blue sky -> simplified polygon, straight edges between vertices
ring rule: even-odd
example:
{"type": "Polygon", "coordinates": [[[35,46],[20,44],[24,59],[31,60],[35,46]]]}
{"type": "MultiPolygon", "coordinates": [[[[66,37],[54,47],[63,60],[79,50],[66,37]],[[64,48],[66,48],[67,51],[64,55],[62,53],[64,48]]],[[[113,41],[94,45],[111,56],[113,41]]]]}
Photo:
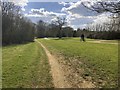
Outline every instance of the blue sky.
{"type": "MultiPolygon", "coordinates": [[[[80,3],[85,2],[90,0],[74,0],[74,3],[73,0],[12,0],[12,2],[13,2],[17,5],[21,6],[22,8],[22,12],[24,16],[30,19],[35,23],[40,20],[43,20],[45,22],[51,23],[51,21],[52,21],[57,17],[66,17],[67,21],[67,26],[70,26],[74,28],[75,29],[79,28],[83,28],[88,25],[86,24],[95,23],[103,23],[108,21],[107,15],[109,14],[107,13],[105,13],[99,14],[95,12],[91,11],[84,7],[84,6],[80,3]]],[[[91,2],[94,1],[96,0],[91,0],[91,2]]]]}

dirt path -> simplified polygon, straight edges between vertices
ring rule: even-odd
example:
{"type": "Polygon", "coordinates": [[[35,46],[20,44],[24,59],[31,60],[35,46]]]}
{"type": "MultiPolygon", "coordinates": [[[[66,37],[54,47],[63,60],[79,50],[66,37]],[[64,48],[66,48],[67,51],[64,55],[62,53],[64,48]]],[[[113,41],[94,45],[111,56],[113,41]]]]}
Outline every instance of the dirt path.
{"type": "Polygon", "coordinates": [[[89,41],[87,42],[96,43],[102,43],[109,44],[113,44],[117,45],[119,43],[117,43],[105,42],[107,40],[100,40],[96,41],[89,41]]]}
{"type": "Polygon", "coordinates": [[[60,66],[58,62],[55,57],[51,55],[51,54],[43,44],[38,41],[37,41],[43,48],[45,50],[46,54],[48,57],[49,62],[51,67],[51,72],[53,79],[53,83],[56,89],[57,88],[70,88],[71,87],[66,80],[63,73],[65,72],[62,71],[62,67],[61,69],[60,66]]]}
{"type": "MultiPolygon", "coordinates": [[[[51,54],[47,48],[40,42],[36,40],[43,48],[45,51],[49,61],[51,68],[51,74],[53,78],[53,83],[56,89],[57,88],[93,88],[96,86],[90,81],[92,80],[86,80],[82,77],[75,72],[77,70],[74,70],[70,67],[63,64],[59,62],[59,60],[61,61],[64,61],[63,57],[62,60],[59,59],[63,56],[58,56],[52,55],[51,54]]],[[[71,60],[73,61],[75,60],[71,60]]],[[[76,62],[72,62],[74,63],[76,62]]]]}

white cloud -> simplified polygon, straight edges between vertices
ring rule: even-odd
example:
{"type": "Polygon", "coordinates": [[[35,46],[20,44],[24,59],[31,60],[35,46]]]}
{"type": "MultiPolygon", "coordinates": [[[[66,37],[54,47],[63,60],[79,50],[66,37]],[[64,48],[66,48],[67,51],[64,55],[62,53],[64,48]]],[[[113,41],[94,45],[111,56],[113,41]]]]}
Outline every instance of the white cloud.
{"type": "MultiPolygon", "coordinates": [[[[63,2],[61,1],[68,2],[72,2],[73,0],[28,0],[31,2],[63,2]]],[[[78,0],[74,0],[75,3],[76,2],[80,0],[78,0]]]]}
{"type": "MultiPolygon", "coordinates": [[[[28,0],[30,1],[28,2],[64,2],[62,1],[67,2],[76,2],[81,0],[28,0]]],[[[98,1],[96,0],[82,0],[83,1],[98,1]]],[[[115,1],[120,1],[120,0],[106,0],[106,1],[115,1]]],[[[103,0],[100,1],[105,1],[103,0]]]]}
{"type": "Polygon", "coordinates": [[[65,6],[69,3],[64,2],[60,2],[58,3],[64,6],[65,6]]]}
{"type": "Polygon", "coordinates": [[[79,25],[67,25],[69,26],[73,28],[75,29],[73,30],[78,30],[76,29],[80,28],[84,29],[87,25],[88,24],[83,24],[79,25]]]}
{"type": "Polygon", "coordinates": [[[98,16],[97,17],[94,21],[94,24],[101,24],[110,22],[111,18],[110,20],[109,15],[108,13],[104,13],[98,16]]]}
{"type": "Polygon", "coordinates": [[[27,13],[26,16],[27,16],[31,17],[29,16],[34,17],[34,14],[36,18],[37,16],[40,17],[52,17],[61,16],[65,16],[67,14],[62,13],[58,13],[50,11],[45,10],[44,8],[39,8],[41,9],[31,9],[31,10],[28,15],[27,13]]]}
{"type": "Polygon", "coordinates": [[[29,0],[8,0],[6,1],[12,2],[16,5],[23,7],[27,5],[28,1],[29,0]]]}
{"type": "Polygon", "coordinates": [[[110,16],[110,13],[106,13],[100,14],[94,11],[92,11],[83,6],[82,3],[83,1],[84,3],[88,1],[92,4],[90,5],[92,5],[98,1],[102,1],[100,0],[82,0],[80,1],[79,1],[72,5],[68,7],[63,7],[61,10],[61,12],[66,12],[68,14],[67,17],[68,24],[75,27],[84,27],[88,24],[91,23],[98,24],[102,24],[106,22],[110,22],[110,19],[107,17],[110,16]]]}
{"type": "Polygon", "coordinates": [[[65,12],[69,14],[77,14],[81,16],[95,16],[99,14],[96,12],[94,12],[88,9],[82,5],[82,1],[84,0],[80,1],[79,1],[69,7],[65,8],[67,7],[63,7],[61,11],[61,12],[65,12]]]}
{"type": "MultiPolygon", "coordinates": [[[[101,14],[96,13],[98,12],[94,12],[90,10],[89,10],[82,5],[82,2],[90,1],[92,5],[93,4],[95,3],[93,2],[99,1],[101,0],[81,0],[75,3],[71,3],[61,2],[58,3],[64,6],[61,10],[61,13],[54,12],[52,11],[48,11],[43,8],[37,9],[31,9],[31,11],[27,14],[24,15],[31,18],[37,18],[36,21],[38,18],[46,22],[49,22],[55,19],[56,16],[66,17],[68,24],[68,26],[70,26],[76,29],[80,27],[81,28],[83,28],[87,26],[87,24],[92,23],[97,24],[97,23],[101,24],[99,23],[109,22],[109,18],[107,17],[107,13],[101,14]]],[[[109,17],[109,14],[108,15],[109,17]]]]}
{"type": "Polygon", "coordinates": [[[73,5],[75,3],[71,2],[65,2],[61,1],[63,2],[57,2],[60,4],[64,6],[69,5],[73,5]]]}
{"type": "Polygon", "coordinates": [[[23,11],[25,11],[25,8],[23,7],[20,9],[23,11]]]}
{"type": "MultiPolygon", "coordinates": [[[[86,6],[91,7],[91,5],[95,5],[96,2],[101,1],[107,2],[111,1],[116,2],[120,1],[120,0],[81,0],[77,2],[73,4],[72,4],[68,7],[63,7],[61,11],[61,12],[65,12],[69,14],[78,14],[82,16],[92,16],[101,15],[97,13],[98,12],[92,11],[91,10],[86,8],[86,7],[83,6],[83,2],[86,6]]],[[[63,2],[62,2],[63,4],[65,3],[63,2]]],[[[66,3],[65,4],[66,6],[66,3]]]]}
{"type": "Polygon", "coordinates": [[[24,16],[29,17],[43,17],[41,15],[35,14],[24,14],[24,16]]]}

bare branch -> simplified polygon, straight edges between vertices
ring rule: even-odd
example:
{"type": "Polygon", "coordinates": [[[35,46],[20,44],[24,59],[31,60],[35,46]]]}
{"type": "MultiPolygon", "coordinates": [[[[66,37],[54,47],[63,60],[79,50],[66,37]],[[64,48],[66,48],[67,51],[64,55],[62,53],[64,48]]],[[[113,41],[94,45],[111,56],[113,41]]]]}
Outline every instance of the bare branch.
{"type": "Polygon", "coordinates": [[[91,6],[90,2],[88,2],[86,3],[90,5],[90,6],[89,8],[86,4],[85,6],[85,3],[82,2],[82,5],[88,9],[94,11],[99,12],[97,13],[109,12],[114,13],[118,13],[119,15],[120,11],[120,2],[114,3],[116,2],[97,2],[92,5],[91,6]]]}

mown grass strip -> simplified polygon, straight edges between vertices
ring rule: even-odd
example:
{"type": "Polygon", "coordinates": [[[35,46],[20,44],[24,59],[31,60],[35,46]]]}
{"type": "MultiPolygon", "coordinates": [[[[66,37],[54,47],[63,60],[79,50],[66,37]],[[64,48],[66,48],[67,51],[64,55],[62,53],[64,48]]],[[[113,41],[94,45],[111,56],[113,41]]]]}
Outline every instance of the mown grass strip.
{"type": "Polygon", "coordinates": [[[2,50],[3,56],[3,73],[2,77],[3,83],[3,88],[15,88],[19,87],[26,88],[46,88],[53,87],[52,80],[52,78],[50,74],[50,67],[48,61],[48,60],[44,51],[40,45],[38,43],[34,42],[32,43],[25,44],[19,45],[15,45],[7,46],[3,47],[3,52],[2,50]]]}

